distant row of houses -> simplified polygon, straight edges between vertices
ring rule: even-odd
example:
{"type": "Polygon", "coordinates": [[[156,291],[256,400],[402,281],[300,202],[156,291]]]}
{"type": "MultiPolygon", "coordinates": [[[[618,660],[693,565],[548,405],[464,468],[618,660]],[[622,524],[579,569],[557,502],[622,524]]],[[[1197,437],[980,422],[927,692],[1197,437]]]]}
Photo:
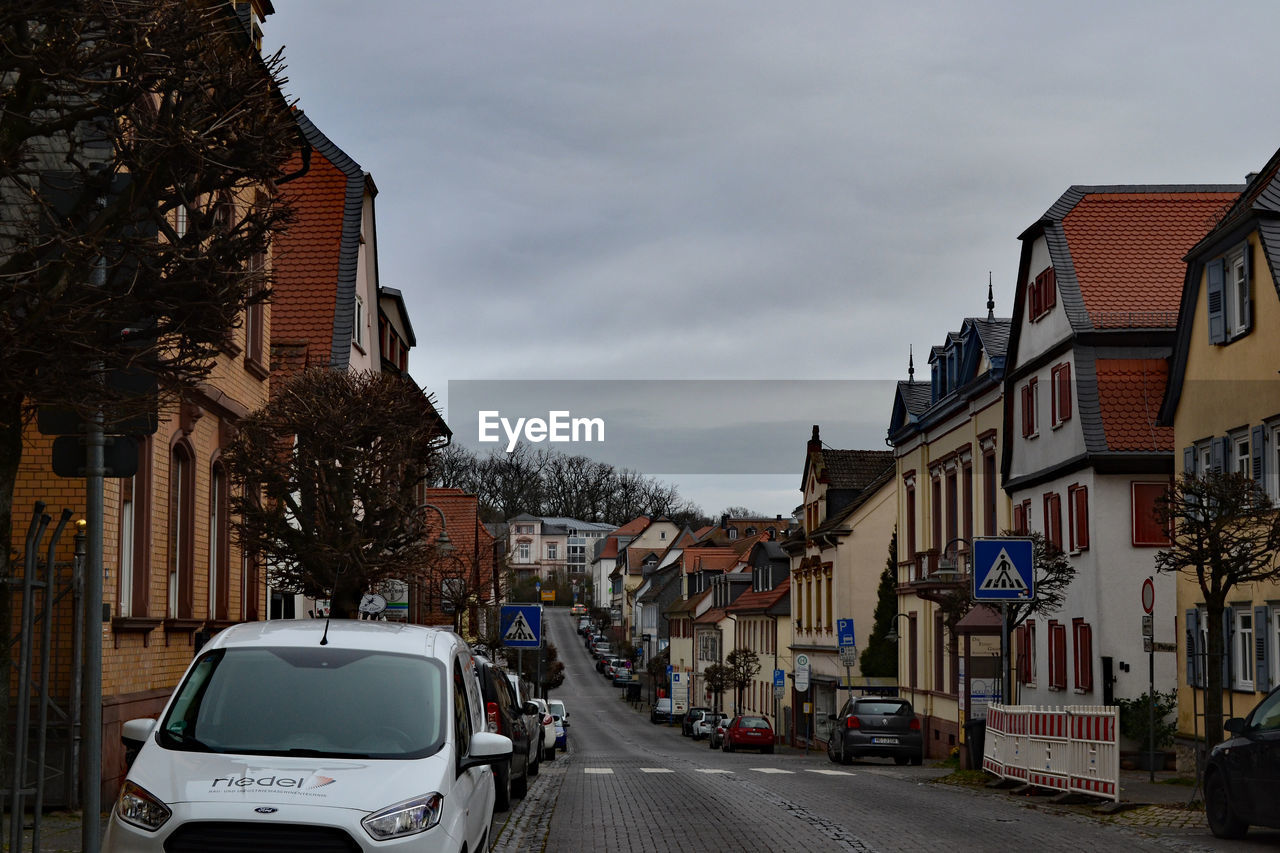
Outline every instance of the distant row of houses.
{"type": "MultiPolygon", "coordinates": [[[[800,469],[802,501],[793,518],[731,520],[696,531],[661,519],[637,518],[603,536],[587,567],[572,563],[637,648],[666,655],[697,703],[711,700],[700,674],[736,647],[756,650],[763,667],[756,683],[745,692],[743,710],[774,715],[785,732],[823,742],[843,691],[897,689],[924,718],[927,756],[944,756],[964,741],[964,724],[998,697],[1026,704],[1110,704],[1148,691],[1141,593],[1147,578],[1154,587],[1153,627],[1155,654],[1156,689],[1179,689],[1179,731],[1187,736],[1205,731],[1192,660],[1205,651],[1203,599],[1193,580],[1155,572],[1155,554],[1170,541],[1154,510],[1175,474],[1229,469],[1253,477],[1280,501],[1280,239],[1280,154],[1240,185],[1072,186],[1020,235],[1021,251],[1011,317],[996,317],[994,287],[987,286],[986,313],[963,319],[927,354],[927,377],[917,378],[914,355],[888,414],[888,451],[828,448],[815,425],[800,469]],[[1064,553],[1075,573],[1059,610],[1027,619],[1010,639],[1012,682],[1005,691],[999,676],[999,617],[991,608],[976,607],[953,625],[942,603],[969,582],[974,538],[1035,531],[1064,553]],[[852,618],[860,650],[872,631],[877,585],[888,560],[895,573],[898,674],[894,683],[864,676],[838,658],[836,620],[852,618]],[[794,691],[795,660],[802,653],[810,662],[810,688],[794,691]],[[775,697],[774,669],[786,672],[788,688],[775,697]]],[[[1280,679],[1280,586],[1256,584],[1238,589],[1225,627],[1228,706],[1245,710],[1280,679]]]]}

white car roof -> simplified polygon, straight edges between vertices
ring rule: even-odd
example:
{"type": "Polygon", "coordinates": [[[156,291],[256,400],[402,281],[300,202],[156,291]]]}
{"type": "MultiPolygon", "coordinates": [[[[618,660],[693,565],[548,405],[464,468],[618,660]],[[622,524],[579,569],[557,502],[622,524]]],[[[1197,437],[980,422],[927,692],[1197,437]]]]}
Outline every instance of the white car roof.
{"type": "Polygon", "coordinates": [[[248,647],[294,647],[319,646],[323,637],[333,647],[402,653],[417,653],[436,658],[446,657],[453,648],[464,643],[454,632],[406,624],[345,619],[304,619],[241,623],[223,630],[213,637],[204,649],[248,647]]]}

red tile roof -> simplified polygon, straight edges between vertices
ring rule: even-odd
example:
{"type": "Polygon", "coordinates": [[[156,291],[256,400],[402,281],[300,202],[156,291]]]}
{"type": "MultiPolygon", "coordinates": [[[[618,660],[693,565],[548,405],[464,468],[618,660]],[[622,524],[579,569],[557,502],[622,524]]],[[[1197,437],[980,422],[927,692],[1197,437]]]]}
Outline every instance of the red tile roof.
{"type": "Polygon", "coordinates": [[[1172,327],[1176,324],[1185,270],[1184,255],[1207,233],[1222,213],[1239,195],[1235,192],[1197,191],[1165,191],[1157,192],[1087,192],[1061,220],[1085,306],[1094,327],[1172,327]]]}
{"type": "MultiPolygon", "coordinates": [[[[286,233],[277,239],[272,257],[274,278],[271,315],[272,345],[292,346],[302,351],[301,364],[281,364],[278,368],[288,372],[307,366],[327,367],[330,363],[338,285],[340,254],[348,176],[318,152],[314,152],[306,175],[282,187],[282,192],[294,206],[295,216],[286,233]]],[[[296,154],[288,169],[300,169],[300,160],[296,154]]]]}
{"type": "Polygon", "coordinates": [[[1173,428],[1156,425],[1168,377],[1168,365],[1165,359],[1097,359],[1096,364],[1100,411],[1108,449],[1114,451],[1173,451],[1173,428]]]}
{"type": "Polygon", "coordinates": [[[738,561],[738,555],[732,548],[706,548],[685,551],[683,555],[686,574],[702,571],[723,571],[735,565],[738,561]]]}
{"type": "Polygon", "coordinates": [[[770,590],[744,592],[727,608],[727,612],[741,612],[764,611],[782,599],[789,591],[790,580],[789,575],[782,583],[770,590]]]}
{"type": "Polygon", "coordinates": [[[707,611],[693,620],[695,624],[716,624],[724,618],[726,612],[724,608],[712,608],[707,611]]]}

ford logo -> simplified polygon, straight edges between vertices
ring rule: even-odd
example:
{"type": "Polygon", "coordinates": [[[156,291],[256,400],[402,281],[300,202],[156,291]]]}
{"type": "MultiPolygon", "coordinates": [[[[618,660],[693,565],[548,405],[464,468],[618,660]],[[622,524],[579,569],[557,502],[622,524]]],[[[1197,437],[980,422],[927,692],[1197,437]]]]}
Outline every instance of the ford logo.
{"type": "Polygon", "coordinates": [[[254,812],[261,814],[271,814],[275,813],[279,810],[274,807],[262,806],[264,807],[255,808],[254,812]]]}

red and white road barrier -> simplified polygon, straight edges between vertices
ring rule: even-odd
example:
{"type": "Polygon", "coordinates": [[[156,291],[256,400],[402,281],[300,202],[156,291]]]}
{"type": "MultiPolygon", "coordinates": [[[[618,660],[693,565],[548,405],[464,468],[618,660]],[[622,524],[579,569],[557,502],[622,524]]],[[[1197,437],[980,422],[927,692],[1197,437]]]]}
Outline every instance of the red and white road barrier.
{"type": "Polygon", "coordinates": [[[1118,707],[1112,706],[1075,706],[1055,707],[991,705],[987,712],[983,769],[1000,777],[1019,780],[1038,787],[1087,795],[1119,801],[1118,707]]]}

